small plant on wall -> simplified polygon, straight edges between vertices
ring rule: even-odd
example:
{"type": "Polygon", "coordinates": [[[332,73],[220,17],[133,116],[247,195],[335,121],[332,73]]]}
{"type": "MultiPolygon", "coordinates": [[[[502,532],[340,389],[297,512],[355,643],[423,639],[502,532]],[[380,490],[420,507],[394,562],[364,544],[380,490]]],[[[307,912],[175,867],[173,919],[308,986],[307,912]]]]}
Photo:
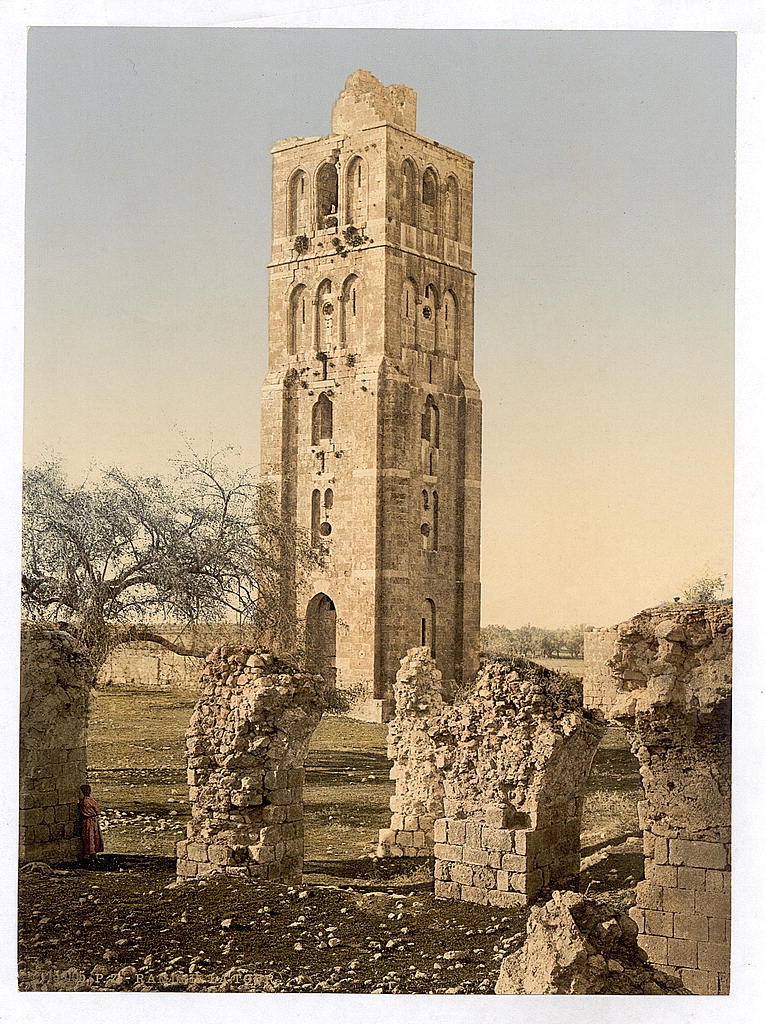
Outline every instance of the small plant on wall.
{"type": "Polygon", "coordinates": [[[360,247],[365,244],[373,242],[364,232],[352,225],[350,225],[344,230],[342,239],[338,236],[333,237],[331,241],[338,255],[344,258],[347,256],[349,250],[360,247]]]}
{"type": "Polygon", "coordinates": [[[294,243],[293,248],[297,255],[300,256],[308,252],[310,245],[308,237],[304,234],[296,237],[294,243]]]}

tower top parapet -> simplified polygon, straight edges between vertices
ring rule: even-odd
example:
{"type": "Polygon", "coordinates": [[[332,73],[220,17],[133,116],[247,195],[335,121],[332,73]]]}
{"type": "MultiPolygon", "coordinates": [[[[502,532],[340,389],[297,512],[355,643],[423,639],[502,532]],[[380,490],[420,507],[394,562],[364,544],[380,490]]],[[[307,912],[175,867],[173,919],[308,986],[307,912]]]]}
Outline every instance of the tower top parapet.
{"type": "Polygon", "coordinates": [[[370,72],[358,69],[349,76],[332,110],[332,134],[345,134],[382,123],[393,124],[412,132],[416,132],[416,92],[407,86],[398,84],[385,86],[370,72]]]}

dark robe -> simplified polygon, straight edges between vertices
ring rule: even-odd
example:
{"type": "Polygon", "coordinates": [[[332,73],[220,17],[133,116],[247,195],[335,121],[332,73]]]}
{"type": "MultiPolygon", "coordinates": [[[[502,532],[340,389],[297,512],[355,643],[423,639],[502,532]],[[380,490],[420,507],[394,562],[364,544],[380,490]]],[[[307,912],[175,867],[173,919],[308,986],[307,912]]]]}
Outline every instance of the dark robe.
{"type": "Polygon", "coordinates": [[[99,808],[95,801],[89,796],[84,796],[79,802],[80,831],[83,847],[83,856],[88,856],[104,851],[103,842],[98,822],[99,808]]]}

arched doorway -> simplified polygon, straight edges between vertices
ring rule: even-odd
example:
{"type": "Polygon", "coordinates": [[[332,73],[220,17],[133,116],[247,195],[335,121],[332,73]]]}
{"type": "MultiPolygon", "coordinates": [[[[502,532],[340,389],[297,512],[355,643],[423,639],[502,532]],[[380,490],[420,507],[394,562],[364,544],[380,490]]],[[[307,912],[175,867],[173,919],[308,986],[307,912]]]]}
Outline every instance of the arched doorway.
{"type": "Polygon", "coordinates": [[[319,593],[309,601],[306,611],[306,658],[309,669],[320,674],[334,687],[336,682],[336,648],[337,616],[334,603],[325,593],[319,593]]]}

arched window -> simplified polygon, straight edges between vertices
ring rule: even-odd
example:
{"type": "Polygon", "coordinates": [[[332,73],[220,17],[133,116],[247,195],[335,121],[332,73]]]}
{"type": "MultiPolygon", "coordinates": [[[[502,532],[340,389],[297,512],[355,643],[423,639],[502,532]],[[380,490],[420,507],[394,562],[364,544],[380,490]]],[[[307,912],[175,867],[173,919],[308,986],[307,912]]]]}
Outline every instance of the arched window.
{"type": "Polygon", "coordinates": [[[444,197],[444,232],[447,237],[456,240],[459,238],[459,185],[455,176],[449,176],[446,181],[444,197]]]}
{"type": "Polygon", "coordinates": [[[432,498],[432,524],[431,547],[432,550],[438,550],[439,518],[439,501],[438,492],[434,490],[432,498]]]}
{"type": "Polygon", "coordinates": [[[423,174],[422,187],[422,226],[428,230],[434,232],[438,231],[438,180],[432,168],[427,168],[423,174]]]}
{"type": "Polygon", "coordinates": [[[320,491],[316,489],[312,491],[311,504],[311,546],[318,546],[320,539],[319,527],[321,519],[321,514],[320,491]]]}
{"type": "Polygon", "coordinates": [[[346,174],[346,222],[357,226],[364,225],[367,219],[367,176],[366,167],[363,159],[357,156],[350,162],[346,174]]]}
{"type": "Polygon", "coordinates": [[[417,195],[417,175],[415,167],[411,160],[405,160],[402,166],[400,189],[400,217],[402,222],[411,225],[416,225],[417,195]]]}
{"type": "Polygon", "coordinates": [[[438,293],[434,285],[431,283],[426,286],[421,311],[418,327],[418,345],[424,352],[434,352],[437,346],[437,322],[439,311],[438,293]]]}
{"type": "Polygon", "coordinates": [[[430,506],[430,500],[429,493],[426,489],[422,491],[423,510],[429,510],[430,506]]]}
{"type": "Polygon", "coordinates": [[[459,312],[456,297],[452,291],[449,290],[445,293],[442,308],[443,344],[447,354],[455,358],[459,358],[459,312]]]}
{"type": "Polygon", "coordinates": [[[308,225],[308,194],[307,177],[304,171],[298,169],[290,179],[288,186],[288,234],[295,235],[304,232],[308,225]]]}
{"type": "Polygon", "coordinates": [[[431,599],[427,599],[422,603],[420,625],[420,646],[429,648],[431,657],[435,658],[436,654],[436,612],[434,603],[431,599]]]}
{"type": "Polygon", "coordinates": [[[346,280],[343,286],[342,301],[342,335],[341,344],[351,349],[356,349],[360,347],[363,335],[362,330],[362,291],[360,279],[355,275],[351,275],[346,280]]]}
{"type": "Polygon", "coordinates": [[[421,434],[422,438],[430,442],[435,448],[439,448],[440,413],[431,395],[428,395],[425,404],[425,408],[422,417],[422,427],[421,434]]]}
{"type": "Polygon", "coordinates": [[[321,229],[337,226],[338,182],[337,169],[335,163],[328,161],[321,165],[318,172],[316,182],[317,222],[317,227],[321,229]]]}
{"type": "Polygon", "coordinates": [[[331,399],[323,392],[314,404],[312,411],[312,445],[316,446],[325,440],[331,440],[333,435],[333,407],[331,399]]]}
{"type": "Polygon", "coordinates": [[[332,281],[325,279],[319,286],[317,290],[317,315],[315,348],[318,353],[329,353],[335,343],[335,334],[337,318],[337,312],[332,293],[332,281]]]}
{"type": "Polygon", "coordinates": [[[417,292],[417,287],[412,279],[406,279],[403,285],[401,303],[401,319],[403,330],[403,344],[410,347],[414,347],[416,343],[417,292]]]}
{"type": "Polygon", "coordinates": [[[327,488],[324,494],[324,508],[327,510],[332,510],[334,497],[332,488],[327,488]]]}
{"type": "Polygon", "coordinates": [[[298,285],[293,291],[290,298],[290,355],[310,349],[310,308],[307,289],[304,285],[298,285]]]}

